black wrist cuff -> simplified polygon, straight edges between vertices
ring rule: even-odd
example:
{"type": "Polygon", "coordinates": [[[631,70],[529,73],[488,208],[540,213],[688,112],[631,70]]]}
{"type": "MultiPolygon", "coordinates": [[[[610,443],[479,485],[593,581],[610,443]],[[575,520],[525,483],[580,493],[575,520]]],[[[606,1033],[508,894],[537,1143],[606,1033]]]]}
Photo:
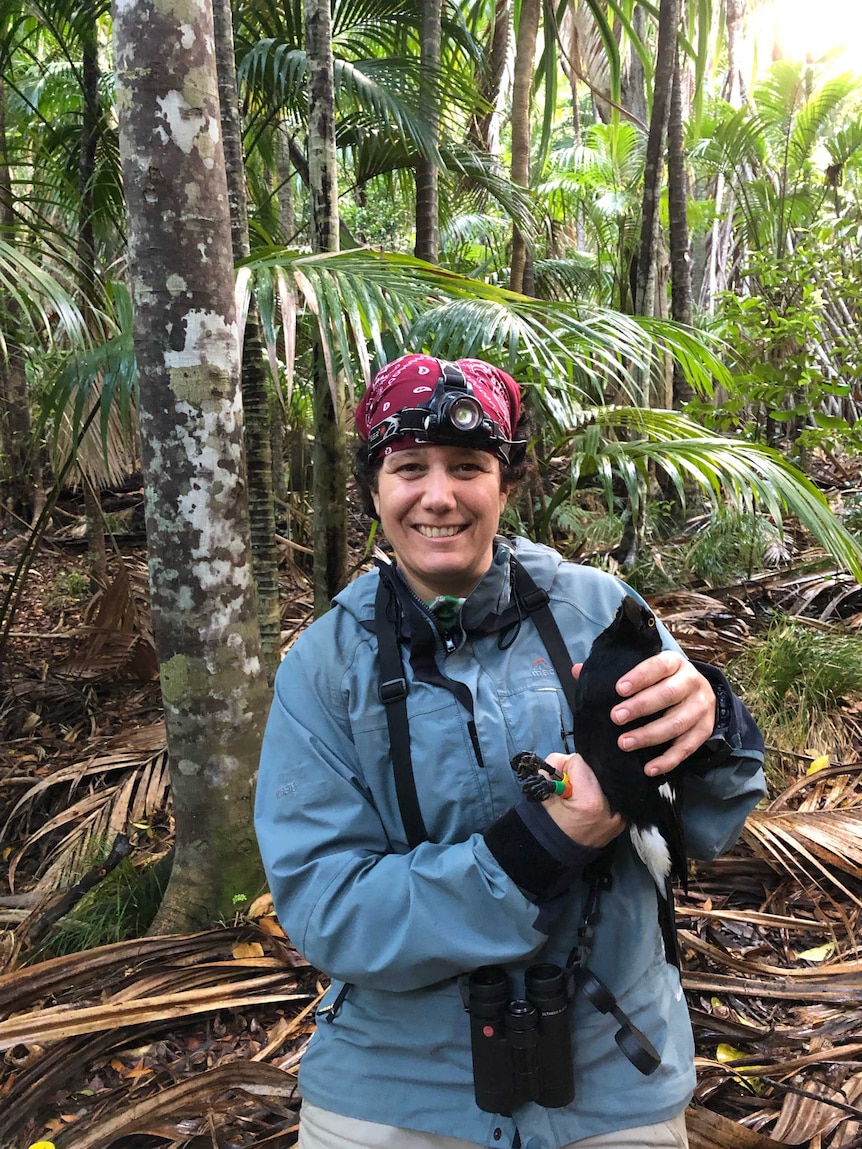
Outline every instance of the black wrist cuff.
{"type": "Polygon", "coordinates": [[[551,899],[569,888],[599,851],[572,841],[556,825],[540,805],[523,803],[513,807],[489,827],[484,835],[485,841],[494,858],[513,881],[532,899],[538,902],[551,899]]]}

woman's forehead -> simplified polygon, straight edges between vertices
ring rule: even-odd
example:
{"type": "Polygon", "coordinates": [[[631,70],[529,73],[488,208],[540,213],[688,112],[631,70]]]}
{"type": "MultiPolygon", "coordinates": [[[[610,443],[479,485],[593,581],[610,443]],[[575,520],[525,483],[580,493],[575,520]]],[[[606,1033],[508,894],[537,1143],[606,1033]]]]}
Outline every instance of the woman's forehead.
{"type": "Polygon", "coordinates": [[[492,452],[471,447],[444,445],[423,444],[411,446],[384,456],[382,460],[382,469],[392,469],[401,463],[421,461],[429,464],[438,461],[446,463],[465,461],[492,461],[499,465],[499,461],[492,452]]]}

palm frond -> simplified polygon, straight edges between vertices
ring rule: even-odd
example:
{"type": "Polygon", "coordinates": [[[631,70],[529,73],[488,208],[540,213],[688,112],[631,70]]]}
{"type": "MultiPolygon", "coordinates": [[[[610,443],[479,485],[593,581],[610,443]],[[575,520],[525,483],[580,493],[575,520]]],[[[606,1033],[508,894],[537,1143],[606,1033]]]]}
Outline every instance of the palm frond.
{"type": "Polygon", "coordinates": [[[622,477],[631,505],[638,507],[650,466],[663,470],[684,502],[686,483],[693,483],[718,505],[725,501],[749,513],[757,507],[767,512],[779,526],[785,514],[794,514],[816,540],[858,580],[862,581],[862,545],[833,514],[826,499],[811,481],[778,452],[762,445],[705,433],[699,425],[676,412],[638,408],[606,407],[583,412],[576,425],[558,442],[572,457],[573,486],[581,475],[596,474],[607,486],[611,472],[622,477]]]}

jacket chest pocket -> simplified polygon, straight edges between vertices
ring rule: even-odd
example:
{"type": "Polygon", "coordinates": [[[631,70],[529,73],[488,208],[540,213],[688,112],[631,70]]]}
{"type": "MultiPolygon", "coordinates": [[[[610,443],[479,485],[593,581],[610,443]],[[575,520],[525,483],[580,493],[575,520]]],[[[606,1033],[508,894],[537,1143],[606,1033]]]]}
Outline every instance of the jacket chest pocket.
{"type": "Polygon", "coordinates": [[[543,758],[552,752],[571,753],[574,749],[571,712],[561,689],[553,679],[541,678],[501,697],[500,702],[507,728],[507,735],[514,752],[522,750],[531,750],[543,758]]]}

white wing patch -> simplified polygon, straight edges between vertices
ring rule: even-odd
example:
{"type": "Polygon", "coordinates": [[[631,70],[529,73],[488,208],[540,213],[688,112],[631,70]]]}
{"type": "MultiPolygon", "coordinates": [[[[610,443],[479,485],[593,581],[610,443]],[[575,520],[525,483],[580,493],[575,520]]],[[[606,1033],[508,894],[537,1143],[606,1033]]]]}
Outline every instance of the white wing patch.
{"type": "Polygon", "coordinates": [[[671,859],[668,847],[664,838],[654,825],[639,829],[632,824],[629,828],[631,840],[635,850],[646,866],[654,880],[661,895],[665,897],[665,882],[671,872],[671,859]]]}
{"type": "Polygon", "coordinates": [[[676,795],[672,786],[668,782],[664,782],[659,785],[658,790],[659,795],[664,799],[669,802],[672,806],[676,804],[676,795]]]}

